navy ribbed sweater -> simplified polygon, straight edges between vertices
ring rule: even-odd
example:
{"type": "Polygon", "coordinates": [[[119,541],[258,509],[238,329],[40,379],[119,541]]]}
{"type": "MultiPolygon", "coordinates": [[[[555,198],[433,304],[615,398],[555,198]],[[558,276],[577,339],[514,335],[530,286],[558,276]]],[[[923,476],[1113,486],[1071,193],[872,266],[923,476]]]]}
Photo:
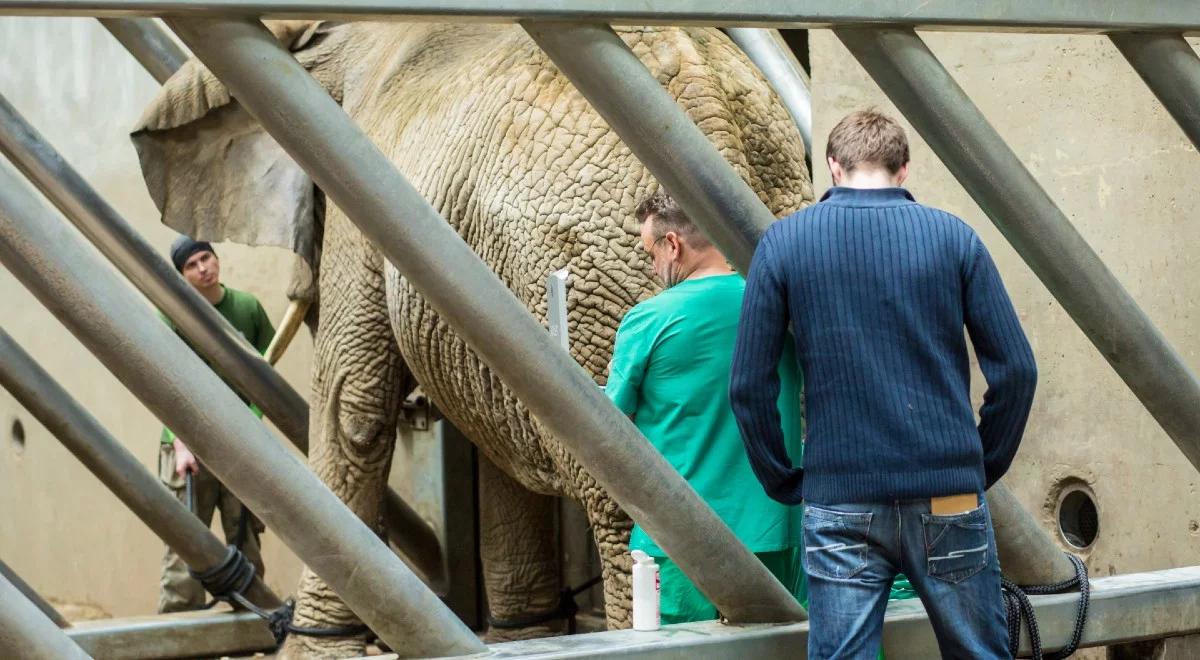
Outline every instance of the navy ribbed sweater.
{"type": "Polygon", "coordinates": [[[772,225],[759,243],[749,272],[731,378],[730,397],[753,469],[771,498],[790,503],[876,503],[983,491],[1005,474],[1017,450],[1032,403],[1036,382],[1035,360],[994,263],[975,231],[953,215],[920,205],[902,188],[868,190],[832,188],[819,202],[772,225]],[[802,469],[794,467],[785,451],[776,403],[779,389],[776,371],[784,341],[794,341],[805,379],[807,436],[802,469]],[[970,400],[970,367],[964,325],[988,385],[977,427],[970,400]]]}

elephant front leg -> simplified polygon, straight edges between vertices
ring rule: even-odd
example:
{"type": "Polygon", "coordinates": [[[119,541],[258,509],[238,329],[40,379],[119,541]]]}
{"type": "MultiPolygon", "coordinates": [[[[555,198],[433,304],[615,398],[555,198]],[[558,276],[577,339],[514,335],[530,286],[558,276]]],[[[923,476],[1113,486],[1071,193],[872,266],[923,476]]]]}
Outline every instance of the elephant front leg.
{"type": "Polygon", "coordinates": [[[488,642],[535,638],[558,634],[565,630],[565,622],[559,612],[560,575],[555,530],[556,498],[531,492],[499,469],[489,459],[479,456],[480,551],[489,612],[488,642]]]}
{"type": "MultiPolygon", "coordinates": [[[[331,396],[318,417],[321,424],[321,439],[312,445],[309,462],[314,471],[360,519],[382,536],[382,504],[394,448],[395,426],[394,418],[374,414],[362,408],[345,386],[353,373],[343,372],[336,380],[335,395],[331,396]]],[[[361,622],[336,593],[309,568],[305,566],[300,581],[292,623],[293,627],[328,630],[340,628],[348,632],[361,626],[361,622]]],[[[366,635],[360,631],[345,635],[315,636],[291,633],[280,655],[287,658],[338,658],[359,657],[365,654],[366,635]]]]}
{"type": "MultiPolygon", "coordinates": [[[[312,411],[310,418],[310,468],[353,513],[378,533],[382,533],[382,504],[395,442],[397,414],[401,400],[413,386],[411,374],[401,356],[388,319],[381,260],[368,243],[335,212],[327,223],[320,284],[321,316],[314,347],[312,411]]],[[[345,629],[362,623],[325,582],[306,567],[300,580],[292,625],[299,628],[345,629]]],[[[283,657],[300,658],[359,657],[365,652],[365,634],[338,636],[290,635],[282,650],[283,657]]],[[[313,529],[314,535],[327,532],[313,529]]]]}

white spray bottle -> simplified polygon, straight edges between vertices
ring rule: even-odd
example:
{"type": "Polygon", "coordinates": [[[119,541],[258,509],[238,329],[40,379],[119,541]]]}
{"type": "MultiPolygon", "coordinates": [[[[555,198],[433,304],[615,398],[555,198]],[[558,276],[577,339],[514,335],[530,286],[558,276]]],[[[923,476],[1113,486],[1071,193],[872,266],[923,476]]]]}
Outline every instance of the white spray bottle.
{"type": "Polygon", "coordinates": [[[659,567],[651,556],[640,550],[635,550],[631,552],[634,562],[632,572],[633,629],[639,631],[653,631],[660,629],[660,582],[659,567]]]}

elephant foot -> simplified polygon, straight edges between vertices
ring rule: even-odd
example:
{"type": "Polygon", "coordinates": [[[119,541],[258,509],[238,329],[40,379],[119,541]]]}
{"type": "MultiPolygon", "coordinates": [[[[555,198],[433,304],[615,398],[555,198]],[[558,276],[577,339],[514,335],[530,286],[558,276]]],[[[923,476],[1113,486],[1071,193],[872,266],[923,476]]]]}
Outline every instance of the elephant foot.
{"type": "Polygon", "coordinates": [[[346,638],[326,637],[317,637],[298,635],[289,635],[287,639],[278,652],[276,657],[285,660],[316,660],[350,658],[362,657],[366,655],[366,645],[365,640],[362,636],[346,638]]]}

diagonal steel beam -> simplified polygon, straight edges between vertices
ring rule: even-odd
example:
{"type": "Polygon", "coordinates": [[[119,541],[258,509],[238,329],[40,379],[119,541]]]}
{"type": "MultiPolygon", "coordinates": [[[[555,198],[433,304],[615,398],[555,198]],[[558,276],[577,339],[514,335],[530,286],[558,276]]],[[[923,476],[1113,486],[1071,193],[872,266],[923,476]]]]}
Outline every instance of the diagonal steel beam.
{"type": "Polygon", "coordinates": [[[389,20],[432,19],[450,22],[465,21],[513,22],[526,19],[583,21],[627,25],[674,25],[826,28],[841,25],[874,26],[901,25],[925,28],[1026,31],[1033,32],[1106,32],[1116,30],[1166,30],[1187,32],[1200,30],[1200,6],[1190,0],[1089,0],[1085,2],[1030,0],[811,0],[796,2],[749,0],[529,0],[0,0],[0,14],[55,16],[135,16],[230,17],[280,19],[389,20]]]}
{"type": "MultiPolygon", "coordinates": [[[[130,451],[123,446],[0,327],[0,384],[123,502],[194,570],[205,571],[219,566],[225,560],[226,546],[153,476],[130,451]]],[[[246,593],[247,599],[266,610],[280,606],[280,599],[256,577],[246,593]]]]}
{"type": "Polygon", "coordinates": [[[0,657],[33,660],[73,660],[91,658],[75,642],[8,580],[0,573],[0,657]]]}
{"type": "Polygon", "coordinates": [[[1171,438],[1194,466],[1200,469],[1200,382],[1163,336],[914,31],[903,29],[834,31],[926,141],[1171,438]]]}
{"type": "Polygon", "coordinates": [[[1176,121],[1195,147],[1200,150],[1200,59],[1193,48],[1180,34],[1164,33],[1122,33],[1109,35],[1110,39],[1176,121]]]}
{"type": "MultiPolygon", "coordinates": [[[[258,405],[291,442],[307,455],[308,448],[309,403],[205,300],[174,269],[54,148],[1,94],[0,97],[0,151],[148,298],[210,362],[216,370],[249,399],[258,405]]],[[[388,538],[431,581],[441,580],[443,571],[440,545],[433,529],[401,498],[389,489],[385,502],[388,538]]],[[[163,51],[153,45],[170,39],[163,29],[149,21],[125,32],[127,46],[132,43],[147,57],[163,51]]],[[[162,60],[153,66],[162,72],[173,62],[162,60]]],[[[107,23],[125,24],[120,18],[107,23]]],[[[139,59],[146,66],[154,63],[139,59]]]]}
{"type": "Polygon", "coordinates": [[[672,99],[631,50],[607,25],[586,23],[523,22],[522,27],[621,138],[739,272],[747,273],[757,241],[776,218],[715,148],[713,144],[672,99]]]}
{"type": "Polygon", "coordinates": [[[259,22],[246,20],[168,18],[168,24],[298,163],[468,344],[629,515],[646,529],[717,606],[733,621],[782,621],[803,619],[804,610],[639,432],[631,421],[616,409],[579,365],[564,353],[489,267],[485,265],[322,88],[259,22]]]}
{"type": "Polygon", "coordinates": [[[189,433],[192,447],[208,468],[245,503],[391,647],[422,655],[479,653],[483,645],[359,518],[355,515],[302,463],[284,448],[239,398],[164,324],[73,230],[60,223],[17,176],[0,167],[0,261],[166,425],[189,433]]]}
{"type": "Polygon", "coordinates": [[[158,82],[162,84],[187,61],[188,56],[167,31],[161,28],[151,18],[132,18],[122,19],[102,18],[98,20],[154,78],[158,82]]]}
{"type": "MultiPolygon", "coordinates": [[[[53,606],[43,598],[6,564],[0,560],[0,577],[6,579],[47,617],[60,628],[68,628],[71,624],[53,606]]],[[[4,362],[0,361],[1,368],[4,362]]]]}
{"type": "MultiPolygon", "coordinates": [[[[655,177],[667,187],[698,225],[726,255],[740,255],[731,261],[745,274],[752,252],[766,226],[775,220],[769,211],[626,45],[608,26],[591,24],[526,23],[524,27],[655,177]]],[[[1061,581],[1075,576],[1073,566],[1002,482],[989,490],[988,497],[1005,572],[1020,584],[1035,584],[1061,581]]]]}

